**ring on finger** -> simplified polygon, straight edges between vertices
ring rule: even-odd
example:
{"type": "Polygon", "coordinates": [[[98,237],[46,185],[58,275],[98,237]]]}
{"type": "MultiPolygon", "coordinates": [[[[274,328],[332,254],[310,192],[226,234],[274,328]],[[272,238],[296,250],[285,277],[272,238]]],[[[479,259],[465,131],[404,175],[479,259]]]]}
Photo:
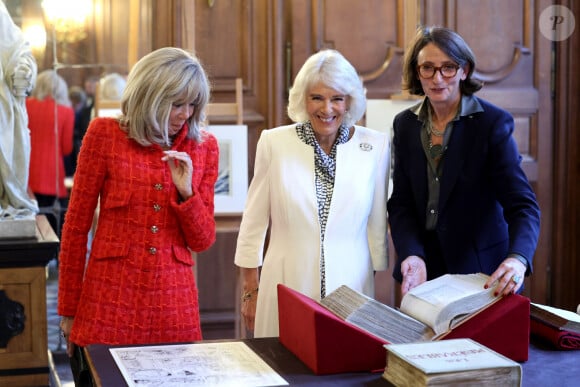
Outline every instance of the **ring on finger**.
{"type": "Polygon", "coordinates": [[[519,275],[516,274],[512,276],[511,279],[512,282],[517,285],[520,281],[520,279],[521,279],[519,275]]]}

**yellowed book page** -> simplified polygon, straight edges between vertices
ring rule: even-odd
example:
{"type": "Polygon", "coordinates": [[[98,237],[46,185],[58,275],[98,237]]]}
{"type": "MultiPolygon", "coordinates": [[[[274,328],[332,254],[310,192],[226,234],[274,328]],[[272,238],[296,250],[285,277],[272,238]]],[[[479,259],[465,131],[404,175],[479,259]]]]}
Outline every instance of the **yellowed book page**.
{"type": "Polygon", "coordinates": [[[368,297],[344,285],[343,285],[321,300],[320,304],[339,317],[353,325],[373,335],[391,343],[404,343],[431,340],[435,334],[431,328],[397,310],[368,297]]]}
{"type": "Polygon", "coordinates": [[[404,313],[429,326],[434,330],[436,335],[440,335],[448,331],[451,327],[454,319],[461,320],[470,314],[495,301],[493,294],[493,287],[484,290],[484,285],[488,278],[485,274],[478,273],[476,274],[447,274],[419,285],[406,294],[402,301],[400,310],[404,313]]]}

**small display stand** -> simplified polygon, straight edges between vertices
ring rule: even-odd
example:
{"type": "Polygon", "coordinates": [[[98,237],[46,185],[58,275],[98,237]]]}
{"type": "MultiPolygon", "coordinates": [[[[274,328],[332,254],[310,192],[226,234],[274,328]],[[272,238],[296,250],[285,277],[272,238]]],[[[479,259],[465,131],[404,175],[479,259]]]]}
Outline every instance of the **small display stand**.
{"type": "Polygon", "coordinates": [[[36,220],[36,235],[32,238],[0,239],[0,386],[48,386],[50,373],[47,334],[46,285],[47,265],[57,254],[59,243],[58,238],[44,215],[37,215],[36,220]]]}

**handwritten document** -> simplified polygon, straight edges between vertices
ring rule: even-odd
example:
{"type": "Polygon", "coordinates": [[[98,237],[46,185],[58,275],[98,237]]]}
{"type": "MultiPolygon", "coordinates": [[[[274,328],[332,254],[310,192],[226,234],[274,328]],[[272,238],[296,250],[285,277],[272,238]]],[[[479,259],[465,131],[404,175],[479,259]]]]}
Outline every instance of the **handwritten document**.
{"type": "Polygon", "coordinates": [[[288,385],[288,383],[243,342],[217,342],[207,343],[115,348],[109,349],[129,387],[154,386],[159,387],[182,386],[269,386],[288,385]]]}

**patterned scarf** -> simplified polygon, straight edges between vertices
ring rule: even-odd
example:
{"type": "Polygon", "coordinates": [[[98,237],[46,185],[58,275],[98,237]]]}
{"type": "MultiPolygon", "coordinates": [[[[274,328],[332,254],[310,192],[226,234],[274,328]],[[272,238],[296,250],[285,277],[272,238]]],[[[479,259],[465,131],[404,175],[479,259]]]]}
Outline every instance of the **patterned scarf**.
{"type": "Polygon", "coordinates": [[[330,154],[326,154],[317,141],[310,121],[296,125],[296,132],[301,141],[314,148],[315,174],[315,180],[318,209],[318,214],[321,231],[320,241],[321,247],[321,258],[320,262],[321,282],[321,299],[326,296],[325,282],[324,238],[326,226],[333,192],[335,178],[337,145],[346,143],[349,139],[349,129],[342,124],[339,128],[337,137],[331,149],[330,154]]]}

